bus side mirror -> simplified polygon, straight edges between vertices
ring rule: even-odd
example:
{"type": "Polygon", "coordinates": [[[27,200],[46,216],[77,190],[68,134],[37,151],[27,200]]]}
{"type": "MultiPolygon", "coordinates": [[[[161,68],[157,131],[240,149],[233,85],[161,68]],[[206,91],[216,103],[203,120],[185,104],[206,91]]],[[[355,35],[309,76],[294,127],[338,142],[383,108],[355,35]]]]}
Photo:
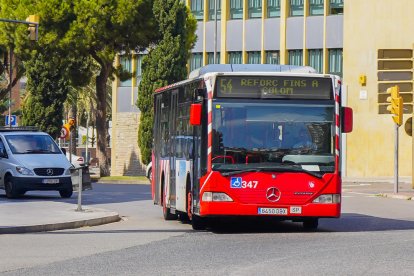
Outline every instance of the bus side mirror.
{"type": "Polygon", "coordinates": [[[191,104],[190,109],[190,124],[193,126],[197,126],[201,125],[202,106],[202,104],[191,104]]]}
{"type": "Polygon", "coordinates": [[[342,133],[348,133],[352,132],[353,128],[353,112],[352,108],[346,107],[342,107],[342,129],[342,133]]]}

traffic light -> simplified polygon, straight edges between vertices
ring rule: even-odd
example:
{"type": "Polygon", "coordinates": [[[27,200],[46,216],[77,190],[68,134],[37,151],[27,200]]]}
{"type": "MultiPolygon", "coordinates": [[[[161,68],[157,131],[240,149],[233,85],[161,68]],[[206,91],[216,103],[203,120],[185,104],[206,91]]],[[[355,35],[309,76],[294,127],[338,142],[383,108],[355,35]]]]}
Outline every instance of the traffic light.
{"type": "Polygon", "coordinates": [[[68,122],[70,126],[74,126],[76,121],[75,120],[74,118],[70,118],[68,121],[68,122]]]}
{"type": "Polygon", "coordinates": [[[398,126],[402,126],[403,114],[403,99],[399,94],[399,88],[398,86],[394,86],[387,89],[387,93],[388,93],[392,95],[387,98],[387,102],[391,103],[392,104],[387,106],[387,110],[391,112],[394,116],[392,117],[394,121],[398,126]]]}
{"type": "MultiPolygon", "coordinates": [[[[38,36],[37,34],[38,32],[38,24],[29,24],[28,31],[28,38],[31,40],[37,40],[38,36]]],[[[26,21],[35,23],[39,23],[39,15],[29,15],[28,19],[27,17],[26,20],[26,21]]]]}

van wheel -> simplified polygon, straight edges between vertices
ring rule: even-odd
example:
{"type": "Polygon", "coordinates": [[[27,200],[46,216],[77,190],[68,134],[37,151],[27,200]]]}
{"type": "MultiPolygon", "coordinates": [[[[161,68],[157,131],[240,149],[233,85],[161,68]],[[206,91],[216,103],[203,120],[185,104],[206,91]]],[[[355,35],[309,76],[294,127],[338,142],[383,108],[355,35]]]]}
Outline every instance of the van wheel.
{"type": "Polygon", "coordinates": [[[12,178],[9,176],[7,176],[5,180],[5,187],[6,197],[12,199],[12,198],[16,198],[20,195],[19,194],[15,185],[13,182],[12,178]]]}
{"type": "Polygon", "coordinates": [[[62,198],[70,198],[72,196],[73,192],[73,190],[71,189],[69,190],[60,190],[59,193],[62,198]]]}

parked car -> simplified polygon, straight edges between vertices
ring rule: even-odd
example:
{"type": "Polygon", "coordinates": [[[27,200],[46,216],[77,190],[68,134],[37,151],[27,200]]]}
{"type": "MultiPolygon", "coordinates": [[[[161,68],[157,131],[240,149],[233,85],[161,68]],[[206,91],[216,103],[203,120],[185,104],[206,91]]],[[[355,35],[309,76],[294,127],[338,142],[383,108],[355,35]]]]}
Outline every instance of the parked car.
{"type": "Polygon", "coordinates": [[[15,128],[0,128],[0,189],[4,189],[8,198],[14,198],[24,194],[25,192],[35,190],[58,190],[62,198],[68,198],[72,196],[73,191],[70,173],[71,164],[65,157],[62,151],[51,137],[46,133],[21,127],[15,128]]]}
{"type": "Polygon", "coordinates": [[[68,152],[66,152],[66,157],[70,163],[71,162],[74,166],[75,168],[80,167],[85,165],[84,159],[83,157],[72,154],[72,160],[70,160],[70,153],[68,152]]]}
{"type": "Polygon", "coordinates": [[[146,176],[150,181],[151,183],[152,179],[152,162],[151,162],[147,165],[146,170],[146,176]]]}

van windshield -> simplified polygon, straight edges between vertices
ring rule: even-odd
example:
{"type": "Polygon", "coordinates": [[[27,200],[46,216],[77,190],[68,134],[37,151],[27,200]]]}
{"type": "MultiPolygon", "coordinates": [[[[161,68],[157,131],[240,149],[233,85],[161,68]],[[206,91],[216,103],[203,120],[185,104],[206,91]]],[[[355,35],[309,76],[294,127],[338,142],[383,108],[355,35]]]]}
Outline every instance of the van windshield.
{"type": "Polygon", "coordinates": [[[10,135],[6,136],[6,140],[13,154],[62,154],[59,148],[50,136],[44,135],[35,135],[32,134],[28,135],[10,135]]]}

